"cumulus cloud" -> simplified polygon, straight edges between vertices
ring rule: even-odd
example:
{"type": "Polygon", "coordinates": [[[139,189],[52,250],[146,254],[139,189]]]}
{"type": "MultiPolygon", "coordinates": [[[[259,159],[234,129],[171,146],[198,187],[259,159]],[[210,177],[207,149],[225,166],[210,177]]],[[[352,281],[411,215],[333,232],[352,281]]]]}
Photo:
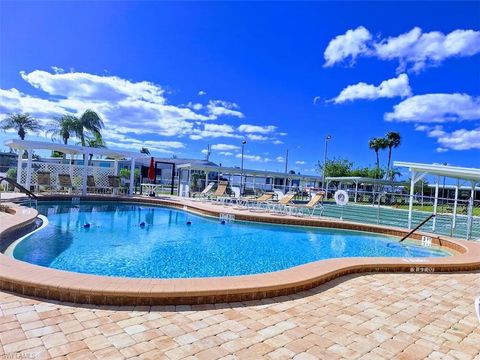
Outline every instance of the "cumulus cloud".
{"type": "Polygon", "coordinates": [[[456,150],[466,150],[475,149],[480,150],[480,128],[470,130],[464,129],[460,129],[450,132],[443,131],[441,134],[439,132],[437,139],[438,143],[443,147],[441,148],[456,150]]]}
{"type": "Polygon", "coordinates": [[[234,117],[243,118],[244,114],[236,109],[240,107],[235,103],[219,100],[210,100],[206,107],[209,114],[215,118],[221,116],[230,116],[234,117]]]}
{"type": "Polygon", "coordinates": [[[295,163],[295,164],[300,165],[304,165],[306,162],[302,160],[297,160],[295,163]]]}
{"type": "Polygon", "coordinates": [[[411,97],[394,106],[393,112],[384,114],[385,120],[390,121],[425,123],[442,123],[456,121],[476,120],[480,119],[480,97],[473,97],[469,95],[457,93],[451,94],[431,94],[419,95],[411,97]]]}
{"type": "Polygon", "coordinates": [[[282,156],[277,156],[275,159],[276,161],[280,163],[284,163],[285,162],[285,158],[282,156]]]}
{"type": "Polygon", "coordinates": [[[276,129],[276,127],[271,125],[266,126],[262,126],[246,124],[243,124],[238,127],[239,132],[250,133],[255,133],[266,134],[274,132],[276,129]]]}
{"type": "Polygon", "coordinates": [[[332,66],[336,63],[343,61],[345,59],[350,58],[352,63],[354,63],[357,56],[365,54],[369,52],[368,43],[371,40],[372,36],[368,30],[364,26],[360,26],[353,30],[348,30],[345,34],[336,36],[333,40],[330,41],[324,53],[325,63],[326,67],[332,66]]]}
{"type": "Polygon", "coordinates": [[[189,137],[193,140],[200,140],[206,138],[219,138],[223,137],[228,138],[241,138],[243,137],[235,132],[235,128],[233,126],[226,124],[221,124],[205,123],[203,125],[203,129],[199,128],[196,128],[191,131],[193,133],[189,137]]]}
{"type": "MultiPolygon", "coordinates": [[[[244,154],[243,156],[245,160],[248,160],[254,162],[270,162],[271,160],[270,158],[261,156],[259,155],[244,154]]],[[[242,158],[242,154],[236,154],[235,158],[242,158]]]]}
{"type": "Polygon", "coordinates": [[[409,83],[409,77],[405,74],[401,74],[396,78],[394,78],[383,81],[377,86],[361,82],[357,84],[348,86],[340,92],[338,96],[330,101],[337,104],[360,99],[365,99],[372,100],[380,98],[405,97],[411,96],[412,92],[409,83]]]}
{"type": "Polygon", "coordinates": [[[251,140],[254,141],[266,141],[270,139],[269,137],[261,135],[255,134],[247,134],[246,137],[251,140]]]}
{"type": "Polygon", "coordinates": [[[201,90],[198,92],[198,96],[205,96],[207,93],[205,91],[201,90]]]}
{"type": "Polygon", "coordinates": [[[446,34],[438,31],[424,32],[418,26],[401,35],[385,38],[375,39],[367,29],[361,26],[354,30],[349,30],[344,34],[336,37],[330,41],[324,53],[325,66],[331,66],[349,59],[352,64],[358,56],[372,56],[384,60],[396,60],[400,63],[397,71],[402,72],[408,68],[416,73],[428,66],[436,66],[442,63],[446,58],[471,56],[480,52],[480,31],[458,29],[446,34]]]}
{"type": "Polygon", "coordinates": [[[224,151],[220,151],[219,154],[225,156],[232,156],[233,154],[232,152],[224,151]]]}
{"type": "Polygon", "coordinates": [[[142,99],[160,104],[165,103],[164,90],[158,85],[145,81],[137,82],[133,82],[113,76],[102,76],[86,73],[79,72],[67,73],[51,73],[39,70],[28,73],[21,71],[22,78],[33,86],[46,92],[51,95],[67,97],[73,97],[81,99],[92,99],[96,101],[104,100],[115,101],[124,100],[128,98],[142,99]]]}
{"type": "MultiPolygon", "coordinates": [[[[220,100],[211,100],[206,105],[190,102],[185,105],[176,105],[169,103],[166,92],[162,86],[146,81],[133,81],[114,76],[103,76],[81,72],[66,72],[59,68],[54,68],[52,72],[37,70],[30,72],[21,72],[20,76],[29,84],[44,93],[34,96],[15,89],[0,89],[0,119],[4,118],[8,113],[29,112],[44,124],[50,122],[52,118],[67,113],[79,115],[89,108],[99,113],[105,124],[104,137],[109,146],[114,146],[114,142],[123,147],[133,149],[139,148],[140,135],[156,140],[160,137],[189,137],[196,140],[208,138],[245,138],[245,134],[240,131],[237,126],[227,124],[217,123],[218,119],[230,117],[239,118],[245,117],[236,103],[220,100]]],[[[175,148],[164,143],[150,143],[152,148],[162,152],[171,151],[175,148]]],[[[267,139],[273,142],[275,137],[267,139]]]]}
{"type": "Polygon", "coordinates": [[[465,129],[465,128],[447,131],[443,125],[436,125],[434,126],[426,126],[416,127],[416,130],[425,131],[428,137],[436,139],[436,140],[440,146],[435,150],[438,152],[445,152],[449,150],[463,150],[480,149],[480,127],[472,129],[465,129]]]}
{"type": "Polygon", "coordinates": [[[220,150],[224,151],[229,150],[236,150],[240,148],[239,146],[230,144],[215,144],[210,148],[213,150],[220,150]]]}

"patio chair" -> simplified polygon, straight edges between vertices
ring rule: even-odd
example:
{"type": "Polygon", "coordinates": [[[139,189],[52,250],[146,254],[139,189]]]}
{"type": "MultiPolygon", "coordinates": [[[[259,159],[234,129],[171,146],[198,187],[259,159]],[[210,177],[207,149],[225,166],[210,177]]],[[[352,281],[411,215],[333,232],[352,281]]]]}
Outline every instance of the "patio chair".
{"type": "Polygon", "coordinates": [[[110,188],[113,196],[113,194],[118,194],[118,190],[120,186],[120,179],[118,176],[110,175],[108,177],[109,190],[110,188]]]}
{"type": "Polygon", "coordinates": [[[99,190],[99,189],[96,184],[95,179],[93,175],[88,175],[87,178],[87,191],[89,191],[89,190],[95,193],[99,190]]]}
{"type": "Polygon", "coordinates": [[[39,172],[41,171],[37,172],[37,192],[40,192],[40,187],[44,187],[49,190],[51,191],[52,190],[51,183],[51,176],[50,172],[39,172]]]}
{"type": "Polygon", "coordinates": [[[227,203],[230,198],[226,196],[227,193],[228,181],[220,181],[215,191],[212,195],[208,196],[208,199],[213,199],[216,203],[225,204],[227,203]]]}
{"type": "Polygon", "coordinates": [[[263,206],[273,199],[276,194],[273,192],[266,192],[255,198],[247,197],[245,197],[237,199],[237,205],[241,206],[241,209],[252,208],[257,208],[263,206]]]}
{"type": "Polygon", "coordinates": [[[320,208],[320,216],[322,216],[324,208],[322,204],[325,193],[321,191],[315,194],[306,205],[302,206],[296,205],[287,205],[289,212],[295,215],[295,210],[297,216],[306,215],[313,216],[316,210],[320,208]]]}
{"type": "Polygon", "coordinates": [[[69,174],[59,174],[58,177],[59,187],[62,189],[67,189],[68,193],[71,193],[74,188],[72,184],[71,178],[69,174]]]}
{"type": "Polygon", "coordinates": [[[296,194],[295,192],[289,191],[288,193],[284,195],[281,199],[274,203],[269,204],[269,210],[275,213],[285,214],[287,209],[286,210],[286,205],[290,204],[296,194]]]}
{"type": "Polygon", "coordinates": [[[192,198],[196,198],[196,195],[198,195],[198,198],[203,198],[207,197],[209,193],[210,193],[212,189],[215,184],[214,182],[210,182],[201,192],[197,193],[192,193],[192,198]]]}

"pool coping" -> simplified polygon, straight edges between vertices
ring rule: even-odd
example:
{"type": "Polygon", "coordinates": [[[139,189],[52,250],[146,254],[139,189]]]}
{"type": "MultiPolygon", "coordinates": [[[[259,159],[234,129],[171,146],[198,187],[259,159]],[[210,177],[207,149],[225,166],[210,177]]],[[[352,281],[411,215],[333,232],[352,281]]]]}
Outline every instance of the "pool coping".
{"type": "MultiPolygon", "coordinates": [[[[452,238],[422,232],[414,235],[413,240],[419,241],[422,235],[432,236],[432,243],[443,246],[453,251],[455,255],[443,258],[342,258],[322,260],[274,272],[260,274],[220,277],[168,279],[123,278],[76,273],[43,267],[16,260],[0,253],[0,289],[42,298],[77,303],[119,305],[170,305],[233,302],[252,300],[286,295],[310,289],[343,275],[355,273],[380,272],[438,272],[471,271],[480,270],[480,243],[452,238]]],[[[130,202],[168,206],[204,215],[217,217],[221,214],[234,214],[236,220],[253,221],[266,223],[322,227],[371,232],[393,236],[401,236],[407,233],[407,229],[342,221],[334,219],[281,216],[264,213],[257,213],[209,203],[176,198],[120,197],[100,196],[79,197],[85,201],[101,201],[130,202]]],[[[17,212],[7,224],[0,227],[0,237],[7,231],[20,228],[35,221],[37,213],[18,206],[13,208],[17,212]]],[[[71,200],[72,196],[42,196],[39,200],[50,201],[71,200]]]]}

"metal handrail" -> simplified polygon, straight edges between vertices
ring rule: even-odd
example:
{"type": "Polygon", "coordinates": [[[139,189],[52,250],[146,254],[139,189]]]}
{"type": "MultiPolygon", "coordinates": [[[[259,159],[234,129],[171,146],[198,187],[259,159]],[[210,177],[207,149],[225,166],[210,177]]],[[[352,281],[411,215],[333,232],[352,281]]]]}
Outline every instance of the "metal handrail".
{"type": "Polygon", "coordinates": [[[20,190],[20,192],[24,193],[25,194],[31,199],[37,200],[37,196],[33,193],[21,185],[17,182],[9,178],[5,177],[0,177],[0,184],[3,180],[4,181],[15,187],[20,190]]]}
{"type": "Polygon", "coordinates": [[[431,214],[406,235],[398,242],[403,242],[404,240],[410,236],[422,226],[431,219],[436,216],[435,214],[431,214]]]}

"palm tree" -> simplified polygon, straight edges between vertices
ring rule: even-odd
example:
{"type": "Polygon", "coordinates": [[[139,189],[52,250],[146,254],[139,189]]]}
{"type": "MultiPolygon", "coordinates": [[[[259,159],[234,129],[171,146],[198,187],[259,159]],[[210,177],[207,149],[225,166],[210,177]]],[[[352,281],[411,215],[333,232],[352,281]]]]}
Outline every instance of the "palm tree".
{"type": "Polygon", "coordinates": [[[384,138],[379,138],[375,137],[369,141],[369,148],[375,151],[376,157],[376,162],[377,174],[379,173],[380,165],[379,154],[379,150],[387,149],[388,145],[387,140],[384,138]]]}
{"type": "Polygon", "coordinates": [[[140,151],[140,153],[148,155],[150,155],[150,152],[148,148],[144,147],[142,147],[140,151]]]}
{"type": "Polygon", "coordinates": [[[391,162],[391,158],[392,150],[393,148],[397,148],[401,143],[401,137],[399,132],[388,132],[385,137],[387,141],[389,151],[388,156],[387,174],[390,174],[387,176],[391,176],[390,172],[391,162]]]}
{"type": "Polygon", "coordinates": [[[57,136],[61,137],[64,144],[68,144],[68,140],[75,131],[75,123],[77,120],[76,116],[66,114],[60,117],[55,118],[49,125],[51,127],[47,131],[47,133],[50,133],[53,141],[57,136]]]}
{"type": "Polygon", "coordinates": [[[17,130],[17,132],[21,140],[24,140],[27,133],[27,131],[36,132],[40,131],[42,128],[37,119],[33,118],[30,114],[26,113],[22,114],[11,114],[6,118],[0,122],[0,128],[4,131],[11,129],[17,130]]]}
{"type": "Polygon", "coordinates": [[[86,110],[79,118],[75,118],[73,125],[73,130],[79,139],[82,146],[86,146],[86,142],[87,132],[94,134],[96,133],[100,134],[100,132],[104,125],[102,120],[96,112],[92,110],[86,110]]]}
{"type": "MultiPolygon", "coordinates": [[[[90,137],[86,138],[86,144],[88,147],[97,148],[106,148],[106,145],[100,133],[95,131],[94,133],[93,131],[93,137],[90,137]]],[[[93,154],[89,154],[89,163],[91,163],[93,158],[93,154]]]]}

